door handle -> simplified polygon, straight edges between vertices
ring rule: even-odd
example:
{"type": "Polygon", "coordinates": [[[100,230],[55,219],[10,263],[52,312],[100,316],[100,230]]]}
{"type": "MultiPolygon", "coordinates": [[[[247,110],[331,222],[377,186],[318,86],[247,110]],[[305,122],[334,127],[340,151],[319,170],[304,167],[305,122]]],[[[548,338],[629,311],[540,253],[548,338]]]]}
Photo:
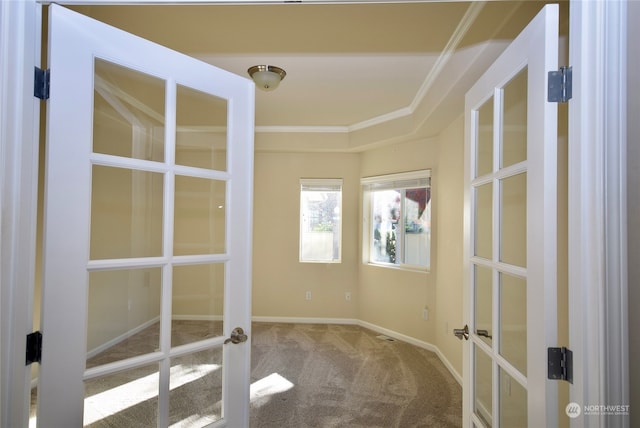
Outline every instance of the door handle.
{"type": "Polygon", "coordinates": [[[453,332],[456,337],[461,340],[463,339],[468,340],[469,336],[469,330],[468,325],[465,325],[464,328],[460,329],[454,329],[453,332]]]}
{"type": "Polygon", "coordinates": [[[488,330],[481,329],[477,329],[479,330],[476,330],[476,334],[479,336],[485,337],[491,339],[492,339],[492,337],[489,333],[488,330]]]}
{"type": "Polygon", "coordinates": [[[243,328],[239,327],[236,327],[232,332],[230,337],[225,340],[224,344],[230,343],[237,344],[245,342],[248,340],[248,337],[244,332],[243,328]]]}

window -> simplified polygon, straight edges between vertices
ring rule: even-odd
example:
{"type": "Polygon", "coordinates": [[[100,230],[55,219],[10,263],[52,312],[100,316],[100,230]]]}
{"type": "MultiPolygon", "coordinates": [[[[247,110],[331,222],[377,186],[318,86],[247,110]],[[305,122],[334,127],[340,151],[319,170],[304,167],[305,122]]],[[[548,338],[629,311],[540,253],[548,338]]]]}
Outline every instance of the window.
{"type": "Polygon", "coordinates": [[[363,235],[364,239],[363,248],[365,261],[372,264],[417,268],[426,270],[430,269],[431,213],[430,169],[412,172],[365,178],[361,180],[364,195],[363,210],[365,217],[363,235]]]}
{"type": "Polygon", "coordinates": [[[300,179],[300,262],[310,262],[339,263],[341,259],[341,215],[342,193],[342,179],[300,179]]]}

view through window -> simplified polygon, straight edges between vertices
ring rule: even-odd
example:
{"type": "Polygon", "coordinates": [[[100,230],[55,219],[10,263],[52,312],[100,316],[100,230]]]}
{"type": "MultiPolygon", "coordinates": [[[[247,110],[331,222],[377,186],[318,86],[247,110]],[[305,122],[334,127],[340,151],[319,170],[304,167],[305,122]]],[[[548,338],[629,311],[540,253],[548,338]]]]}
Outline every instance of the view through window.
{"type": "Polygon", "coordinates": [[[341,229],[342,179],[300,179],[300,262],[341,262],[341,229]]]}
{"type": "Polygon", "coordinates": [[[367,253],[365,259],[374,264],[414,267],[428,270],[430,266],[431,217],[431,201],[430,170],[414,172],[364,178],[362,180],[364,198],[363,211],[367,217],[363,234],[365,241],[363,247],[367,253]]]}

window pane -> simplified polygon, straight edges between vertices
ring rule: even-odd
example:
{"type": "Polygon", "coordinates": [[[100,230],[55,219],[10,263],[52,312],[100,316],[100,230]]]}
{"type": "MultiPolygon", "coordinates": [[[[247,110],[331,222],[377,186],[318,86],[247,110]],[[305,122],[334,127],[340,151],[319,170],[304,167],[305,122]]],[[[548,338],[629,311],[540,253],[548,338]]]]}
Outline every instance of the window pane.
{"type": "Polygon", "coordinates": [[[474,295],[475,317],[475,333],[491,347],[493,326],[492,320],[493,294],[493,282],[492,278],[493,274],[491,269],[480,265],[474,265],[474,283],[475,291],[474,295]]]}
{"type": "Polygon", "coordinates": [[[476,165],[476,172],[475,176],[478,177],[492,172],[493,168],[493,162],[494,130],[493,126],[494,118],[494,109],[493,96],[482,105],[478,111],[477,126],[476,165]]]}
{"type": "Polygon", "coordinates": [[[504,369],[500,368],[499,373],[501,389],[500,394],[500,407],[499,405],[500,426],[511,427],[527,426],[528,422],[527,401],[527,390],[515,380],[508,375],[504,369]]]}
{"type": "Polygon", "coordinates": [[[364,223],[367,227],[363,232],[363,247],[368,253],[368,262],[374,264],[403,266],[412,268],[429,269],[431,257],[430,245],[431,237],[431,203],[430,170],[423,170],[362,179],[365,209],[368,215],[368,221],[364,223]]]}
{"type": "Polygon", "coordinates": [[[94,260],[100,259],[161,256],[162,252],[163,193],[164,189],[163,174],[129,169],[94,165],[92,172],[90,258],[94,260]]]}
{"type": "Polygon", "coordinates": [[[330,189],[322,185],[301,185],[300,248],[300,261],[307,262],[339,262],[341,258],[341,186],[334,186],[330,189]]]}
{"type": "Polygon", "coordinates": [[[405,264],[420,266],[429,266],[430,262],[430,256],[429,252],[430,248],[430,189],[426,188],[415,188],[413,189],[406,189],[405,193],[404,232],[404,250],[403,252],[405,264]]]}
{"type": "Polygon", "coordinates": [[[225,207],[226,197],[226,181],[184,176],[175,176],[174,238],[174,255],[219,254],[225,252],[226,232],[226,211],[225,207]]]}
{"type": "Polygon", "coordinates": [[[226,162],[227,134],[227,101],[223,99],[188,88],[177,84],[176,117],[177,128],[175,160],[177,164],[223,171],[227,170],[226,162]]]}
{"type": "Polygon", "coordinates": [[[526,68],[504,87],[504,98],[503,129],[501,167],[503,168],[517,163],[526,160],[527,152],[527,89],[528,81],[526,68]]]}
{"type": "Polygon", "coordinates": [[[488,259],[492,259],[493,233],[493,187],[492,183],[488,183],[475,188],[475,213],[476,211],[475,226],[474,255],[488,259]]]}
{"type": "Polygon", "coordinates": [[[225,263],[212,263],[208,264],[178,265],[173,267],[172,306],[172,346],[178,346],[223,335],[224,293],[225,263]]]}
{"type": "Polygon", "coordinates": [[[492,413],[493,388],[492,381],[492,362],[491,357],[484,352],[476,345],[474,348],[474,373],[475,379],[471,380],[474,388],[473,410],[480,420],[484,422],[486,426],[492,426],[491,422],[493,418],[492,413]]]}
{"type": "Polygon", "coordinates": [[[149,268],[145,269],[133,269],[94,271],[89,273],[89,283],[87,301],[87,358],[86,367],[93,367],[153,352],[159,348],[159,323],[161,307],[161,297],[162,279],[161,268],[149,268]]]}
{"type": "Polygon", "coordinates": [[[527,248],[527,173],[521,173],[501,180],[500,207],[501,211],[500,252],[500,261],[526,268],[527,248]]]}
{"type": "Polygon", "coordinates": [[[85,381],[84,388],[85,392],[83,426],[88,427],[131,427],[135,426],[150,427],[157,426],[159,381],[159,372],[157,364],[150,364],[101,377],[85,381]]]}
{"type": "Polygon", "coordinates": [[[208,426],[221,418],[222,410],[222,348],[216,348],[177,357],[171,359],[170,380],[169,411],[170,427],[196,428],[208,426]]]}
{"type": "Polygon", "coordinates": [[[500,309],[499,326],[501,339],[500,342],[500,354],[516,368],[526,375],[527,371],[527,288],[526,279],[517,277],[500,272],[500,309]]]}
{"type": "Polygon", "coordinates": [[[97,153],[162,162],[164,161],[165,81],[100,59],[95,59],[94,98],[93,151],[97,153]]]}
{"type": "Polygon", "coordinates": [[[397,260],[396,255],[397,227],[400,216],[401,194],[396,190],[383,190],[385,191],[372,192],[373,241],[372,261],[395,264],[397,260]]]}

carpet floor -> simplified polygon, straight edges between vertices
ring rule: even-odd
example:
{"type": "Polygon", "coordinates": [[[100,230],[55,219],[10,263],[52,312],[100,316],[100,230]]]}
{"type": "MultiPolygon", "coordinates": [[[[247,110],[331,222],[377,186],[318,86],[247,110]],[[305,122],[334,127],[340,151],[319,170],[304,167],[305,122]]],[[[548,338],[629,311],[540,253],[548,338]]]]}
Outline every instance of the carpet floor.
{"type": "Polygon", "coordinates": [[[379,334],[358,326],[346,325],[256,323],[253,326],[252,362],[252,383],[275,372],[293,384],[291,388],[276,395],[271,395],[263,400],[253,399],[251,407],[251,426],[257,428],[298,427],[384,427],[460,427],[462,422],[461,387],[434,353],[401,341],[389,341],[378,338],[379,334]]]}
{"type": "MultiPolygon", "coordinates": [[[[250,427],[255,428],[373,428],[460,427],[462,423],[461,387],[434,353],[404,342],[383,337],[373,331],[354,325],[265,323],[252,324],[252,351],[250,427]]],[[[157,405],[157,365],[86,382],[85,425],[94,428],[155,427],[157,405]],[[137,385],[138,392],[131,392],[131,385],[137,385]]],[[[188,428],[206,425],[220,418],[221,372],[214,368],[223,363],[220,350],[211,350],[174,359],[171,366],[182,367],[180,374],[184,379],[171,387],[169,415],[171,426],[188,428]],[[192,420],[195,408],[199,414],[199,421],[192,420]]],[[[87,367],[103,364],[132,356],[157,343],[157,324],[87,361],[87,367]]],[[[183,321],[173,324],[172,344],[185,343],[220,334],[220,324],[203,321],[183,321]]],[[[36,390],[31,403],[35,404],[36,390]]]]}

